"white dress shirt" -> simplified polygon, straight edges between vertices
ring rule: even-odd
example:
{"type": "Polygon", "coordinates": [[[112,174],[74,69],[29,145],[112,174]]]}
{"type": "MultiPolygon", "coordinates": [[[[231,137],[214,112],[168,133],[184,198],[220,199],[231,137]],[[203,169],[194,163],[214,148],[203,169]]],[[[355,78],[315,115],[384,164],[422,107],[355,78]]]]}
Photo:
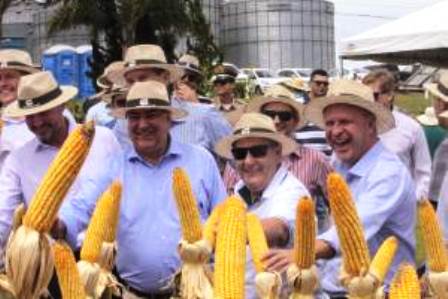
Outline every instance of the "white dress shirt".
{"type": "Polygon", "coordinates": [[[444,177],[438,200],[437,214],[443,233],[445,244],[448,245],[448,171],[444,176],[444,177]]]}
{"type": "Polygon", "coordinates": [[[427,143],[424,132],[418,122],[401,112],[394,110],[393,113],[397,127],[379,136],[380,138],[387,149],[398,155],[398,156],[408,169],[416,185],[416,195],[418,200],[428,197],[431,172],[431,159],[427,143]]]}
{"type": "MultiPolygon", "coordinates": [[[[288,172],[286,168],[282,166],[276,173],[258,201],[254,204],[248,207],[248,211],[258,216],[261,220],[267,218],[278,218],[283,220],[288,226],[290,233],[290,243],[293,243],[296,212],[296,207],[299,199],[304,196],[310,196],[308,191],[304,185],[292,174],[288,172]]],[[[245,289],[247,299],[254,299],[258,298],[255,289],[255,278],[256,274],[249,248],[247,246],[245,289]]],[[[244,182],[241,180],[236,184],[235,188],[237,195],[244,187],[244,182]]]]}
{"type": "MultiPolygon", "coordinates": [[[[58,152],[60,148],[41,143],[35,136],[32,139],[17,149],[12,151],[5,161],[0,176],[0,246],[3,248],[8,238],[15,209],[19,204],[23,203],[28,207],[34,193],[51,163],[58,152]]],[[[103,192],[115,177],[112,177],[114,166],[121,158],[121,148],[113,134],[109,129],[97,126],[92,145],[85,162],[77,178],[69,191],[66,200],[81,190],[81,187],[93,186],[97,186],[97,197],[103,192]],[[104,183],[98,184],[100,177],[104,183]],[[110,177],[106,181],[104,177],[110,177]]],[[[69,131],[72,131],[76,125],[73,121],[69,121],[69,131]]]]}

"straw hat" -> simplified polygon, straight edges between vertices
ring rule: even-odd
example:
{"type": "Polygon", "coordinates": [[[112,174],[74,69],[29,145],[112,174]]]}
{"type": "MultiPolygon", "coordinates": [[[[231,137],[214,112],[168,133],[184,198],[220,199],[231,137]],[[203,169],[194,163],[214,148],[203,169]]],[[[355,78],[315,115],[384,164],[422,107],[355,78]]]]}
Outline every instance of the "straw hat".
{"type": "Polygon", "coordinates": [[[126,95],[129,90],[129,88],[121,86],[118,86],[114,84],[112,87],[104,91],[104,93],[101,98],[101,100],[102,100],[109,104],[112,102],[113,97],[117,96],[118,95],[126,95]]]}
{"type": "Polygon", "coordinates": [[[297,91],[302,91],[306,92],[310,90],[310,89],[307,83],[303,80],[299,78],[289,78],[277,84],[283,85],[289,89],[291,89],[297,91]]]}
{"type": "Polygon", "coordinates": [[[187,114],[187,112],[181,109],[177,108],[171,106],[166,86],[160,82],[152,81],[147,81],[143,82],[137,82],[133,84],[128,93],[126,99],[126,106],[125,111],[140,109],[159,109],[166,110],[170,111],[173,119],[179,119],[185,117],[187,114]]]}
{"type": "Polygon", "coordinates": [[[104,89],[112,87],[113,83],[113,82],[117,82],[116,85],[120,86],[124,86],[126,83],[123,77],[122,76],[114,77],[116,73],[124,69],[125,65],[124,61],[117,61],[110,63],[104,70],[103,74],[98,78],[96,82],[98,87],[102,89],[104,89]],[[114,81],[110,79],[109,76],[113,77],[114,81]]]}
{"type": "Polygon", "coordinates": [[[376,123],[378,134],[381,134],[395,127],[395,121],[393,115],[390,111],[380,104],[375,102],[372,90],[367,86],[361,83],[351,80],[342,79],[333,81],[330,85],[329,91],[326,97],[323,97],[312,100],[305,108],[305,118],[310,121],[319,126],[324,127],[323,111],[328,107],[335,104],[345,104],[355,106],[365,110],[373,114],[376,118],[376,123]]]}
{"type": "Polygon", "coordinates": [[[265,115],[258,113],[247,113],[242,115],[242,116],[235,126],[232,135],[225,137],[218,141],[215,147],[215,152],[222,157],[229,159],[233,159],[233,156],[231,152],[232,147],[235,142],[241,139],[248,138],[264,138],[276,142],[282,146],[282,156],[287,156],[296,150],[297,146],[295,141],[276,131],[275,125],[272,119],[265,115]]]}
{"type": "Polygon", "coordinates": [[[200,77],[204,76],[203,75],[200,69],[200,64],[198,58],[192,55],[187,54],[183,54],[179,59],[177,63],[178,65],[186,71],[194,74],[200,77]]]}
{"type": "Polygon", "coordinates": [[[304,113],[304,106],[296,101],[293,93],[286,88],[280,85],[273,85],[266,90],[263,96],[255,97],[247,106],[246,111],[250,112],[254,112],[261,113],[264,106],[269,103],[273,103],[278,102],[286,104],[294,109],[299,119],[297,126],[299,128],[305,125],[304,113]]]}
{"type": "Polygon", "coordinates": [[[417,116],[417,120],[423,125],[428,126],[437,126],[439,123],[437,118],[433,107],[427,107],[424,114],[417,116]]]}
{"type": "Polygon", "coordinates": [[[20,117],[35,114],[49,110],[67,102],[76,96],[78,89],[72,86],[59,86],[58,84],[50,72],[45,71],[23,76],[19,82],[17,100],[8,105],[3,111],[3,115],[10,117],[20,117]]]}
{"type": "Polygon", "coordinates": [[[27,52],[21,50],[11,49],[0,50],[0,70],[12,69],[18,71],[22,73],[29,74],[34,73],[40,71],[37,67],[33,65],[31,57],[27,52]]]}
{"type": "Polygon", "coordinates": [[[213,84],[218,80],[224,80],[235,81],[237,76],[238,76],[237,70],[232,67],[228,65],[222,64],[218,64],[214,66],[213,65],[212,71],[213,75],[211,79],[212,84],[213,84]]]}
{"type": "Polygon", "coordinates": [[[429,93],[445,102],[448,102],[448,73],[442,73],[439,79],[434,83],[430,84],[426,84],[424,87],[429,93]]]}
{"type": "Polygon", "coordinates": [[[154,68],[161,69],[168,71],[170,75],[170,81],[173,82],[177,81],[182,75],[183,71],[175,64],[168,64],[163,50],[159,45],[145,44],[133,46],[127,49],[124,60],[125,66],[122,70],[113,72],[107,77],[111,82],[119,84],[121,80],[125,81],[125,74],[133,70],[154,68]]]}

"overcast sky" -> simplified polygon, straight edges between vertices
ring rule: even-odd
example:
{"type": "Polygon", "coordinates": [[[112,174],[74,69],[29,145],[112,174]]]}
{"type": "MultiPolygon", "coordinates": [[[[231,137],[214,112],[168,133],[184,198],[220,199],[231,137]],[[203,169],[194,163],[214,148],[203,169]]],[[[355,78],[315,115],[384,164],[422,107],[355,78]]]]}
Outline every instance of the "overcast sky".
{"type": "Polygon", "coordinates": [[[335,28],[336,46],[338,46],[340,40],[366,31],[374,28],[378,26],[392,21],[398,18],[421,9],[425,7],[433,5],[435,3],[445,1],[443,0],[378,0],[374,1],[370,0],[329,0],[335,4],[335,28]]]}

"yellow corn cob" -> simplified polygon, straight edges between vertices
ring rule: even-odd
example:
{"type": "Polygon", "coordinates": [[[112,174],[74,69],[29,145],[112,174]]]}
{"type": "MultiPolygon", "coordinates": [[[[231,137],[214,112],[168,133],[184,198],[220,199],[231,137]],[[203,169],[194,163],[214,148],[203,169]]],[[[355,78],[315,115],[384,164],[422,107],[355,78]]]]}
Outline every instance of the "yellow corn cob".
{"type": "Polygon", "coordinates": [[[240,299],[244,298],[244,283],[246,255],[246,223],[245,206],[242,201],[235,197],[231,197],[225,203],[218,226],[217,238],[216,243],[214,283],[214,298],[219,299],[240,299]]]}
{"type": "Polygon", "coordinates": [[[390,287],[389,296],[390,299],[420,299],[421,297],[420,288],[420,284],[415,270],[412,265],[407,264],[403,264],[400,268],[393,280],[390,287]]]}
{"type": "Polygon", "coordinates": [[[429,269],[434,272],[443,272],[448,270],[447,267],[448,258],[444,246],[443,238],[442,233],[440,229],[440,225],[438,221],[435,213],[429,201],[426,200],[419,203],[418,209],[421,226],[423,234],[423,238],[427,255],[429,269]]]}
{"type": "Polygon", "coordinates": [[[211,214],[205,223],[203,229],[203,237],[211,247],[212,251],[215,247],[216,239],[216,233],[221,214],[225,203],[221,203],[214,208],[211,214]]]}
{"type": "Polygon", "coordinates": [[[376,253],[371,263],[370,267],[369,272],[373,275],[382,283],[384,280],[395,256],[396,252],[398,248],[398,241],[395,237],[391,236],[384,241],[376,253]]]}
{"type": "Polygon", "coordinates": [[[121,183],[118,181],[114,181],[110,186],[103,194],[98,201],[90,222],[86,232],[86,234],[81,251],[81,259],[93,263],[97,263],[101,253],[103,242],[113,242],[115,238],[119,215],[119,210],[121,195],[121,183]]]}
{"type": "Polygon", "coordinates": [[[357,214],[350,190],[344,179],[339,174],[331,173],[327,178],[330,207],[332,212],[341,246],[344,270],[351,276],[364,276],[363,272],[368,270],[370,259],[367,244],[364,237],[363,228],[360,220],[357,214]]]}
{"type": "Polygon", "coordinates": [[[93,122],[88,122],[87,124],[81,125],[71,132],[48,169],[32,199],[31,203],[23,219],[23,224],[40,232],[49,232],[56,218],[60,206],[70,187],[76,178],[88,153],[94,134],[94,126],[93,122]]]}
{"type": "Polygon", "coordinates": [[[308,269],[314,264],[315,260],[315,247],[316,233],[315,212],[315,208],[314,203],[311,198],[305,197],[298,201],[296,215],[296,223],[295,252],[295,261],[299,269],[308,269]]]}
{"type": "Polygon", "coordinates": [[[179,215],[183,239],[190,243],[198,242],[202,237],[202,230],[200,216],[196,201],[192,191],[190,181],[186,172],[180,168],[175,168],[173,172],[173,191],[179,215]]]}
{"type": "Polygon", "coordinates": [[[261,222],[255,214],[249,213],[247,215],[247,231],[248,239],[252,257],[255,267],[257,273],[264,272],[265,268],[261,259],[268,251],[269,249],[264,231],[261,222]]]}
{"type": "Polygon", "coordinates": [[[85,299],[86,295],[84,291],[84,287],[81,281],[77,267],[74,255],[69,246],[61,242],[56,242],[53,246],[54,257],[55,261],[55,266],[62,295],[63,299],[85,299]]]}

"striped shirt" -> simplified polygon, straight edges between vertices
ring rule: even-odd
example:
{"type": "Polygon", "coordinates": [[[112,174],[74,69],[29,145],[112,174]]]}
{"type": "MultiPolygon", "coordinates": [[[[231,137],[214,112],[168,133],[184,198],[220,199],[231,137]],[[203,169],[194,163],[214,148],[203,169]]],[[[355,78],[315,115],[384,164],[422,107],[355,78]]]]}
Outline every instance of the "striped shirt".
{"type": "Polygon", "coordinates": [[[325,154],[328,158],[331,156],[332,150],[326,140],[325,131],[321,128],[311,123],[310,123],[295,132],[295,140],[302,145],[307,148],[313,149],[321,152],[325,154]]]}

